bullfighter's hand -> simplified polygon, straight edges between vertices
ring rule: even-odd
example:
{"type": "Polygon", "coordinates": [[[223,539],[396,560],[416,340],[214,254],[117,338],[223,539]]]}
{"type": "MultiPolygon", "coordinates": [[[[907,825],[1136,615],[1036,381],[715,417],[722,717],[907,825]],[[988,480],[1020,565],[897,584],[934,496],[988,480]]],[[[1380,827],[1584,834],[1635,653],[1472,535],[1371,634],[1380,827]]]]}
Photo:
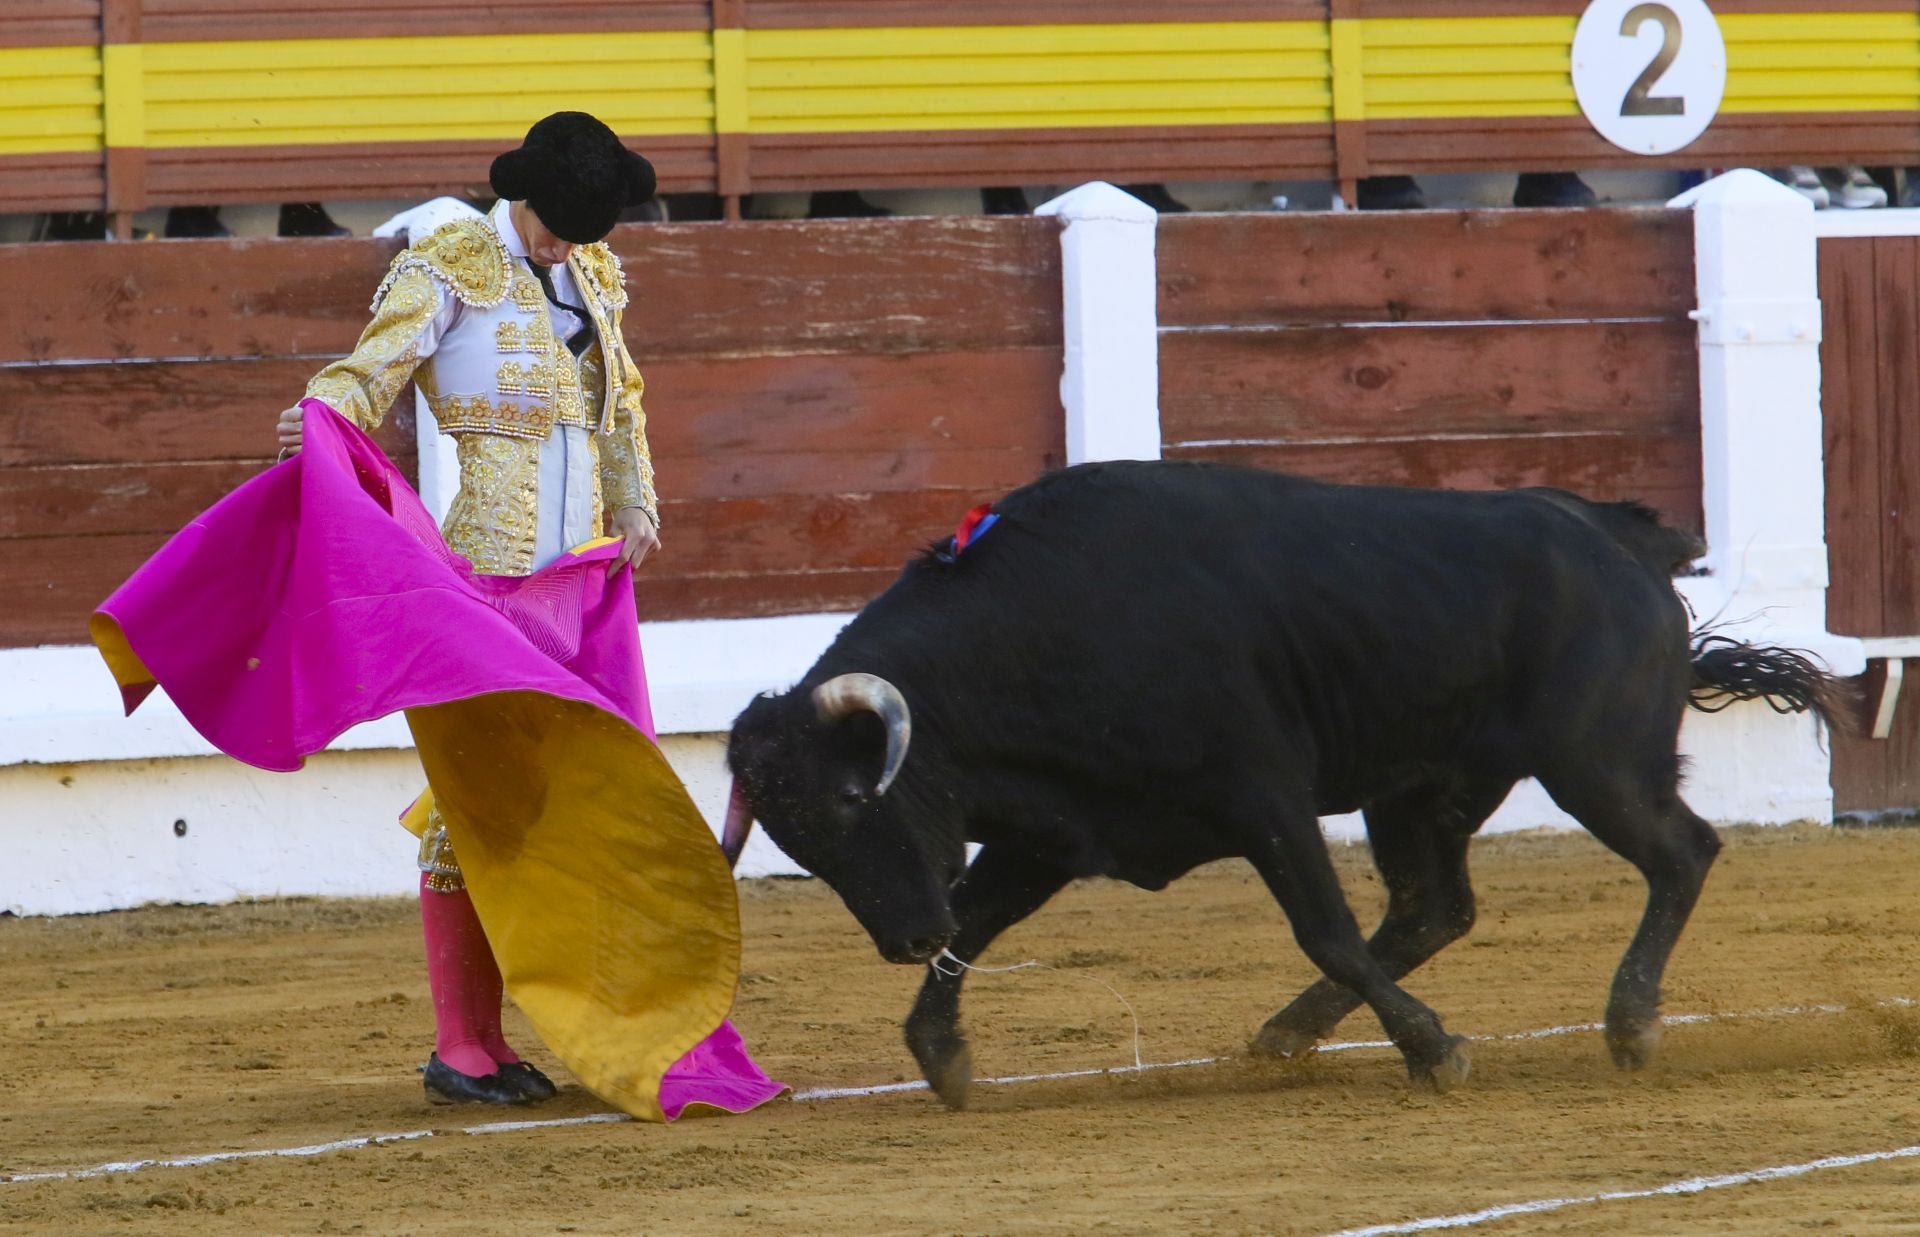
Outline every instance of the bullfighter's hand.
{"type": "Polygon", "coordinates": [[[301,406],[296,405],[285,410],[280,414],[276,428],[282,458],[299,450],[302,444],[303,412],[301,406]]]}
{"type": "Polygon", "coordinates": [[[608,578],[616,574],[623,563],[630,563],[637,569],[649,555],[661,548],[659,534],[653,520],[643,508],[630,506],[617,509],[611,520],[611,531],[622,538],[619,554],[609,562],[608,578]]]}

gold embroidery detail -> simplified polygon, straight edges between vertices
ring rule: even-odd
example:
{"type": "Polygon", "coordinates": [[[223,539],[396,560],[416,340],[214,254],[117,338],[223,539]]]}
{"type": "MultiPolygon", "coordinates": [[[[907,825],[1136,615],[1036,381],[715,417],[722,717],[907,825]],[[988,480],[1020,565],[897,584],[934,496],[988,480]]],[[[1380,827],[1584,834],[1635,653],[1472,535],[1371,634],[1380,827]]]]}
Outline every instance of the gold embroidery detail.
{"type": "Polygon", "coordinates": [[[326,402],[364,428],[376,428],[419,364],[419,343],[440,307],[440,295],[428,274],[413,269],[401,270],[397,265],[384,282],[373,307],[373,316],[350,355],[324,368],[307,384],[306,395],[326,402]]]}
{"type": "Polygon", "coordinates": [[[628,302],[623,265],[605,242],[598,242],[593,244],[575,247],[572,258],[576,273],[576,281],[581,283],[581,276],[591,281],[600,301],[606,308],[615,310],[625,308],[628,302]]]}
{"type": "Polygon", "coordinates": [[[465,888],[464,876],[447,833],[445,821],[436,804],[428,808],[427,824],[421,836],[417,864],[426,877],[426,886],[432,891],[446,893],[459,892],[465,888]]]}
{"type": "Polygon", "coordinates": [[[631,506],[641,507],[659,528],[660,520],[653,469],[645,435],[644,382],[619,335],[619,317],[611,318],[613,347],[617,349],[614,359],[620,370],[620,381],[612,407],[606,410],[601,476],[609,509],[631,506]]]}
{"type": "Polygon", "coordinates": [[[499,435],[519,439],[541,440],[548,436],[553,424],[552,412],[544,405],[503,400],[496,402],[483,395],[461,396],[429,396],[428,403],[442,432],[450,434],[478,434],[499,435]]]}
{"type": "Polygon", "coordinates": [[[496,350],[501,353],[515,353],[522,349],[522,334],[517,324],[511,321],[503,321],[495,327],[495,342],[496,350]]]}
{"type": "Polygon", "coordinates": [[[598,532],[604,530],[606,514],[603,489],[601,435],[589,433],[587,438],[591,471],[591,527],[598,532]]]}
{"type": "MultiPolygon", "coordinates": [[[[579,385],[581,404],[579,425],[590,428],[601,425],[605,401],[604,386],[605,380],[604,353],[601,345],[597,339],[579,359],[579,385]]],[[[598,458],[597,444],[594,449],[596,462],[598,458]]]]}
{"type": "Polygon", "coordinates": [[[488,433],[466,433],[456,438],[461,482],[443,529],[448,546],[471,561],[476,570],[484,574],[525,575],[532,570],[538,514],[537,488],[540,442],[488,433]]]}
{"type": "Polygon", "coordinates": [[[530,278],[515,278],[512,286],[511,295],[517,310],[523,313],[533,313],[544,309],[547,303],[544,292],[536,282],[530,278]]]}
{"type": "Polygon", "coordinates": [[[483,220],[459,220],[444,225],[426,238],[396,256],[385,279],[375,293],[373,304],[376,309],[390,287],[405,272],[419,270],[441,283],[462,302],[482,309],[500,305],[512,278],[512,260],[498,234],[483,220]]]}
{"type": "Polygon", "coordinates": [[[518,361],[507,361],[500,366],[496,375],[496,385],[501,394],[521,394],[525,392],[526,372],[518,361]]]}
{"type": "Polygon", "coordinates": [[[525,374],[525,390],[529,396],[539,398],[551,398],[554,391],[554,379],[555,365],[550,359],[528,365],[525,374]]]}

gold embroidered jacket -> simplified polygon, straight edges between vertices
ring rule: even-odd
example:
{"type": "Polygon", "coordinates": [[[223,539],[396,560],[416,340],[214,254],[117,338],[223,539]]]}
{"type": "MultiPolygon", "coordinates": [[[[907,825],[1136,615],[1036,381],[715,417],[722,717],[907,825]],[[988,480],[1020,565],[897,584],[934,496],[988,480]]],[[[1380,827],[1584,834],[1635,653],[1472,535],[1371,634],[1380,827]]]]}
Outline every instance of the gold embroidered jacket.
{"type": "Polygon", "coordinates": [[[450,546],[488,574],[524,574],[532,569],[538,516],[539,447],[558,424],[584,427],[596,465],[592,522],[599,529],[602,510],[637,505],[658,523],[658,507],[646,438],[642,378],[622,339],[621,319],[627,300],[621,264],[605,243],[576,247],[568,265],[592,324],[595,340],[577,361],[553,329],[545,294],[524,264],[513,259],[488,220],[450,222],[397,256],[373,299],[371,320],[351,354],[316,374],[305,391],[371,430],[411,379],[417,384],[443,432],[456,438],[461,484],[444,530],[450,546]]]}

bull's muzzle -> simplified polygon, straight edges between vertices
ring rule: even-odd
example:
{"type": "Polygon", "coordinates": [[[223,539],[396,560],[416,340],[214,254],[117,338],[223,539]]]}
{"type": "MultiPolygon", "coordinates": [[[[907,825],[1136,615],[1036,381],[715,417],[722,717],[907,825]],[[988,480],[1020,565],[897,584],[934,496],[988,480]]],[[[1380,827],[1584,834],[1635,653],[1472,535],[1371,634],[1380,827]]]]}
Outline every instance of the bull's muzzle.
{"type": "Polygon", "coordinates": [[[935,934],[885,942],[875,942],[883,958],[890,963],[905,965],[926,965],[948,948],[955,934],[951,929],[935,934]]]}

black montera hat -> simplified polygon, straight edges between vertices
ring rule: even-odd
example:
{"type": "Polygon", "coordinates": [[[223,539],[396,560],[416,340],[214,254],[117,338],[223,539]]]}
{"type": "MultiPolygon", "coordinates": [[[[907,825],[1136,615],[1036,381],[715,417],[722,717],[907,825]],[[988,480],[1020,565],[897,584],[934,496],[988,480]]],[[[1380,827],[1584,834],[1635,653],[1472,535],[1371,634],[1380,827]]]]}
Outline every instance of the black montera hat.
{"type": "Polygon", "coordinates": [[[606,238],[625,208],[645,202],[655,194],[655,171],[646,159],[624,147],[615,133],[600,120],[581,112],[557,112],[533,124],[520,148],[499,155],[491,165],[490,184],[501,198],[526,201],[542,223],[559,238],[574,244],[590,244],[606,238]]]}

